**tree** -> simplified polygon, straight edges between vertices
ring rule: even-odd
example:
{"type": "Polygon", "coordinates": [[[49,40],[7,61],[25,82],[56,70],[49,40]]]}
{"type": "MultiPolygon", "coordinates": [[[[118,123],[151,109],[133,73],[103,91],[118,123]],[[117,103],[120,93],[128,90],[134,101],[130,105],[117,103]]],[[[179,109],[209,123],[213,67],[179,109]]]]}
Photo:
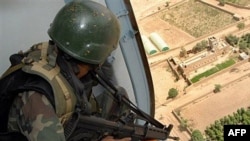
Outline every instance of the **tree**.
{"type": "Polygon", "coordinates": [[[239,45],[239,49],[245,52],[247,52],[247,47],[248,49],[247,45],[249,45],[245,42],[240,42],[239,45]]]}
{"type": "Polygon", "coordinates": [[[219,5],[224,6],[225,4],[225,0],[219,0],[219,5]]]}
{"type": "Polygon", "coordinates": [[[167,1],[165,3],[165,7],[168,7],[170,3],[171,2],[167,1]]]}
{"type": "Polygon", "coordinates": [[[181,119],[179,127],[180,131],[185,131],[187,129],[188,125],[187,120],[183,119],[181,119]]]}
{"type": "Polygon", "coordinates": [[[187,52],[185,48],[183,47],[181,47],[180,56],[181,57],[186,57],[187,56],[187,52]]]}
{"type": "Polygon", "coordinates": [[[196,44],[192,49],[194,52],[199,52],[207,48],[208,42],[206,40],[202,40],[202,41],[196,44]]]}
{"type": "Polygon", "coordinates": [[[168,94],[168,98],[173,98],[177,96],[178,94],[178,90],[174,88],[170,88],[172,89],[169,89],[168,94]]]}
{"type": "Polygon", "coordinates": [[[228,43],[233,46],[237,45],[239,40],[239,38],[231,34],[225,37],[225,38],[228,43]]]}
{"type": "Polygon", "coordinates": [[[245,35],[247,39],[247,43],[250,43],[250,33],[248,33],[245,35]]]}
{"type": "Polygon", "coordinates": [[[198,130],[194,130],[192,133],[191,137],[191,141],[204,141],[204,139],[202,133],[198,130]]]}
{"type": "Polygon", "coordinates": [[[213,130],[212,129],[212,128],[207,127],[205,131],[206,134],[208,139],[212,140],[216,138],[216,136],[213,130]]]}
{"type": "Polygon", "coordinates": [[[214,93],[220,92],[221,88],[221,85],[219,84],[215,84],[214,93]]]}
{"type": "Polygon", "coordinates": [[[238,23],[237,26],[239,30],[241,30],[245,28],[245,23],[241,22],[242,23],[238,23]]]}

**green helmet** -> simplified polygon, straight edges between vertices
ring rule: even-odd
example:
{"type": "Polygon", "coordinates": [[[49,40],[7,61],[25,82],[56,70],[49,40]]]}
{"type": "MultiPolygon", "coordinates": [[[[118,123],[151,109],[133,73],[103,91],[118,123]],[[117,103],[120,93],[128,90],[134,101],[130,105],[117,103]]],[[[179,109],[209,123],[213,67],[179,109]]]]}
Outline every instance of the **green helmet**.
{"type": "Polygon", "coordinates": [[[115,15],[108,9],[104,6],[96,2],[85,0],[73,0],[65,5],[57,14],[54,19],[48,31],[50,38],[56,43],[59,48],[67,54],[76,59],[83,62],[91,64],[99,64],[103,63],[113,50],[117,48],[120,36],[120,27],[119,22],[115,15]]]}

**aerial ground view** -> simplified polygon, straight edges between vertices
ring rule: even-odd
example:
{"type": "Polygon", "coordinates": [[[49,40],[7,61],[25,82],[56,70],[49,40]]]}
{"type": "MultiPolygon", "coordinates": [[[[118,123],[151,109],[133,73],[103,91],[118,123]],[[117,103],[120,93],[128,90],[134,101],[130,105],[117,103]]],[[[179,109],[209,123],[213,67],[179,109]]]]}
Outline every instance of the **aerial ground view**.
{"type": "Polygon", "coordinates": [[[250,61],[249,57],[250,49],[250,0],[137,0],[131,1],[140,31],[141,35],[148,39],[147,42],[143,42],[151,71],[152,78],[154,83],[156,111],[155,118],[159,120],[166,125],[171,124],[175,125],[170,135],[179,137],[181,141],[200,141],[204,140],[223,141],[223,125],[228,124],[250,124],[250,95],[249,91],[250,75],[250,61]],[[152,37],[152,33],[157,34],[159,40],[164,41],[164,49],[159,46],[152,37]]]}

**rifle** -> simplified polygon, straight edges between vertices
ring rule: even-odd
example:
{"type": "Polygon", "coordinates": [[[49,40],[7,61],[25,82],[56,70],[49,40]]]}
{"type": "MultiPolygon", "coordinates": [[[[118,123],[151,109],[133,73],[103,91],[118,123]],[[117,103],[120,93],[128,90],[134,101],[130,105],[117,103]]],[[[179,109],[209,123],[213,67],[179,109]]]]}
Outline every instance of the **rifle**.
{"type": "Polygon", "coordinates": [[[176,137],[169,136],[172,129],[174,125],[171,124],[167,127],[143,111],[141,110],[126,97],[121,90],[113,85],[105,76],[99,69],[92,73],[92,74],[104,88],[110,92],[115,100],[120,103],[124,104],[131,110],[130,113],[122,116],[115,121],[108,120],[100,117],[95,116],[82,113],[79,111],[73,114],[71,118],[65,125],[65,135],[67,141],[79,141],[87,137],[88,137],[87,141],[93,141],[100,140],[104,137],[108,135],[114,136],[116,138],[131,137],[132,141],[156,139],[161,140],[171,139],[176,140],[180,138],[176,137]],[[135,123],[139,121],[145,121],[144,125],[135,123]]]}
{"type": "Polygon", "coordinates": [[[28,141],[28,139],[20,132],[14,131],[10,131],[12,132],[0,132],[0,141],[28,141]]]}
{"type": "MultiPolygon", "coordinates": [[[[173,137],[169,136],[171,129],[172,131],[173,125],[169,125],[166,129],[166,127],[161,129],[147,124],[143,125],[132,123],[127,123],[123,121],[125,120],[111,121],[99,117],[88,115],[83,115],[78,112],[74,113],[71,119],[67,124],[67,128],[64,129],[71,129],[64,132],[68,135],[66,135],[67,141],[72,141],[81,140],[80,136],[76,137],[75,135],[71,136],[73,132],[73,131],[78,130],[77,132],[79,133],[94,132],[100,136],[99,140],[103,137],[107,135],[110,135],[115,137],[116,138],[131,137],[132,141],[156,139],[159,140],[164,140],[169,139],[178,140],[178,137],[173,137]]],[[[91,138],[95,141],[96,139],[91,138]]]]}

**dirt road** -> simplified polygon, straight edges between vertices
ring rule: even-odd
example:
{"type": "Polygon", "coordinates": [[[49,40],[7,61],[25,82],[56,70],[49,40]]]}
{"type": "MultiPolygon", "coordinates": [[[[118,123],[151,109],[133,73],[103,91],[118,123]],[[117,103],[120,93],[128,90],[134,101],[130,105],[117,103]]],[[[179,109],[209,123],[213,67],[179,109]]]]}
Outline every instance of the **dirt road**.
{"type": "Polygon", "coordinates": [[[239,8],[226,4],[224,6],[220,6],[218,0],[201,0],[204,1],[206,3],[216,6],[221,9],[226,10],[224,11],[229,11],[236,14],[241,16],[245,18],[248,18],[250,15],[249,9],[245,9],[239,8]]]}
{"type": "Polygon", "coordinates": [[[170,50],[166,53],[161,53],[157,55],[153,55],[148,57],[148,61],[150,65],[151,65],[160,61],[165,60],[169,57],[179,55],[180,49],[181,46],[185,47],[186,50],[192,49],[197,43],[202,41],[203,40],[207,40],[208,37],[213,36],[217,38],[225,37],[228,34],[237,32],[246,33],[250,31],[250,10],[246,9],[242,9],[228,5],[226,5],[223,7],[218,5],[218,1],[214,0],[202,0],[221,9],[230,11],[230,12],[239,14],[243,16],[244,17],[245,29],[241,31],[238,30],[237,24],[229,25],[228,26],[213,32],[213,33],[206,35],[203,36],[196,39],[195,38],[180,30],[166,23],[165,23],[160,19],[156,19],[156,17],[155,16],[151,16],[146,18],[141,21],[138,22],[140,28],[142,33],[147,35],[155,31],[159,32],[160,35],[162,35],[164,40],[171,46],[170,50]]]}
{"type": "MultiPolygon", "coordinates": [[[[165,7],[166,6],[166,2],[168,1],[164,0],[132,0],[131,3],[133,5],[133,9],[135,13],[136,19],[139,21],[157,12],[161,9],[165,7]]],[[[182,0],[168,0],[169,2],[169,6],[173,5],[180,2],[180,1],[184,1],[182,0]]]]}
{"type": "Polygon", "coordinates": [[[217,94],[211,93],[207,95],[207,96],[197,100],[190,104],[184,107],[181,111],[181,115],[187,119],[192,128],[197,129],[201,130],[199,131],[204,131],[208,125],[208,123],[210,124],[214,123],[215,119],[220,119],[227,115],[231,114],[241,108],[245,108],[249,107],[250,96],[248,83],[249,84],[250,83],[249,74],[248,75],[236,81],[235,81],[222,89],[220,93],[215,93],[217,94]]]}
{"type": "MultiPolygon", "coordinates": [[[[161,54],[148,57],[148,61],[150,65],[151,72],[153,80],[156,97],[156,111],[155,118],[167,125],[171,123],[175,126],[171,135],[180,137],[180,141],[187,141],[190,139],[190,135],[186,132],[179,131],[179,127],[180,123],[172,114],[172,110],[184,105],[192,101],[196,100],[205,95],[211,92],[214,88],[215,82],[223,85],[236,79],[249,72],[245,71],[250,66],[248,62],[244,69],[244,65],[240,68],[238,68],[240,71],[234,74],[230,73],[223,74],[223,78],[219,77],[211,79],[200,85],[194,87],[184,96],[182,89],[185,84],[183,82],[179,83],[175,82],[173,75],[168,69],[166,61],[162,62],[171,56],[175,56],[179,54],[179,47],[184,45],[186,49],[190,49],[194,46],[199,42],[206,39],[212,35],[217,38],[222,37],[230,33],[234,33],[238,31],[237,25],[233,25],[226,27],[222,30],[215,31],[214,33],[196,39],[179,30],[174,28],[166,23],[157,20],[152,14],[158,10],[157,8],[163,4],[161,0],[137,0],[135,1],[130,1],[137,7],[134,8],[136,17],[138,18],[138,23],[142,34],[148,34],[154,30],[162,34],[160,35],[166,34],[164,37],[165,40],[173,40],[172,44],[173,48],[167,52],[161,54]],[[180,96],[173,100],[166,100],[167,95],[169,88],[177,88],[181,92],[180,96]],[[174,39],[182,38],[182,40],[174,40],[174,39]],[[172,35],[171,37],[167,35],[172,35]],[[170,34],[175,33],[177,34],[170,34]]],[[[246,11],[227,5],[222,7],[234,12],[242,16],[246,19],[245,23],[246,27],[244,31],[240,31],[239,33],[246,33],[250,31],[250,23],[249,18],[250,14],[250,10],[246,11]]],[[[197,119],[196,127],[198,128],[205,127],[200,124],[207,124],[201,120],[197,119]]],[[[218,1],[214,0],[202,0],[214,5],[219,7],[218,1]]],[[[188,111],[185,113],[189,119],[200,116],[196,115],[189,115],[188,111]]],[[[240,90],[245,91],[250,91],[245,88],[242,88],[235,83],[240,90]]],[[[170,0],[170,4],[176,2],[180,2],[177,0],[170,0]]],[[[230,91],[230,84],[227,89],[230,91]]],[[[196,110],[197,114],[200,113],[196,110]]]]}
{"type": "MultiPolygon", "coordinates": [[[[233,68],[229,70],[225,73],[223,73],[223,77],[219,75],[200,84],[196,86],[192,86],[192,89],[185,94],[180,96],[173,100],[166,100],[164,94],[167,94],[166,90],[177,85],[176,83],[170,84],[169,79],[162,82],[163,78],[156,80],[156,77],[153,77],[154,81],[160,82],[164,84],[169,84],[169,85],[163,88],[159,89],[157,84],[155,91],[158,97],[155,101],[159,100],[157,104],[156,111],[156,118],[165,124],[169,124],[170,123],[174,125],[173,136],[177,136],[180,137],[181,141],[189,141],[190,137],[187,132],[183,132],[179,130],[180,122],[176,119],[172,113],[173,110],[177,108],[183,107],[181,115],[187,119],[191,123],[193,128],[203,131],[208,124],[212,123],[216,118],[220,118],[230,113],[235,112],[233,111],[240,107],[245,107],[249,106],[248,100],[249,96],[248,92],[249,92],[248,84],[250,80],[249,76],[250,72],[250,63],[248,62],[241,65],[233,68]],[[220,97],[212,96],[216,94],[212,92],[216,83],[224,86],[221,92],[219,93],[220,97]],[[209,102],[211,104],[205,104],[209,102]],[[234,108],[231,107],[233,104],[234,108]],[[202,103],[201,101],[205,99],[202,103]],[[233,101],[233,103],[229,103],[233,101]],[[225,103],[223,102],[228,101],[225,103]]],[[[164,76],[164,72],[160,73],[158,71],[158,75],[164,76]]]]}

